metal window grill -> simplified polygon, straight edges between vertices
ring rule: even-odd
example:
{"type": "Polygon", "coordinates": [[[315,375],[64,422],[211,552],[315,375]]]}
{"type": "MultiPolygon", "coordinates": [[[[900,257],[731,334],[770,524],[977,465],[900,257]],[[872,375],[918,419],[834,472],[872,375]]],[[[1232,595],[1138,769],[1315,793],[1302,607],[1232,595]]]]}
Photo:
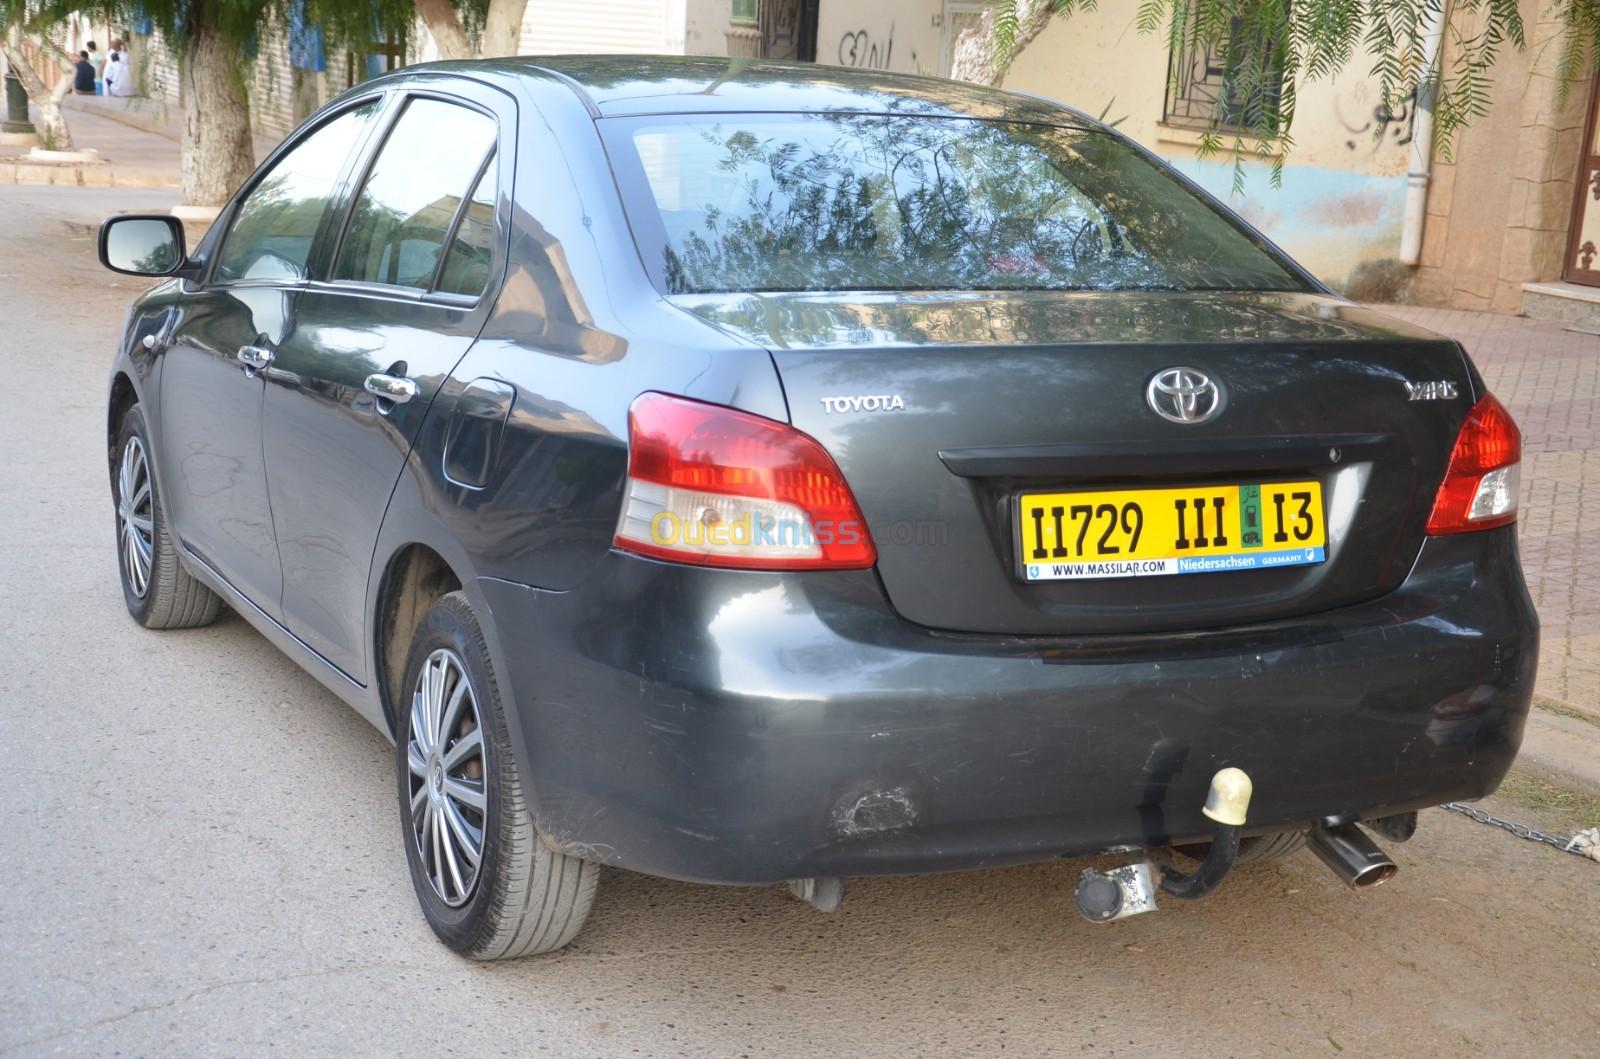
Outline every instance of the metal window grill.
{"type": "Polygon", "coordinates": [[[1181,48],[1170,53],[1163,121],[1169,125],[1223,131],[1247,131],[1258,124],[1264,109],[1269,123],[1276,113],[1282,80],[1282,56],[1269,56],[1265,66],[1269,87],[1263,98],[1251,99],[1239,87],[1241,72],[1246,69],[1251,46],[1265,46],[1260,42],[1251,42],[1240,33],[1240,20],[1235,19],[1229,34],[1219,42],[1209,44],[1190,35],[1181,48]]]}

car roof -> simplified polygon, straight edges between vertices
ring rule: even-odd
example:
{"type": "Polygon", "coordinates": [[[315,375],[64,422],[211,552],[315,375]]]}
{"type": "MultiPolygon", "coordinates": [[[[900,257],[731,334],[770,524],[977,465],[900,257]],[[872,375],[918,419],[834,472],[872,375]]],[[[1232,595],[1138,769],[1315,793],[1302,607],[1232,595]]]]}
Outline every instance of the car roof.
{"type": "MultiPolygon", "coordinates": [[[[656,55],[565,55],[510,58],[447,64],[457,71],[499,77],[555,75],[579,95],[591,114],[598,117],[727,112],[789,112],[812,111],[902,114],[937,117],[966,117],[1033,122],[1094,129],[1099,123],[1068,107],[1041,98],[946,79],[801,62],[716,57],[656,55]]],[[[428,66],[408,68],[421,73],[428,66]]]]}

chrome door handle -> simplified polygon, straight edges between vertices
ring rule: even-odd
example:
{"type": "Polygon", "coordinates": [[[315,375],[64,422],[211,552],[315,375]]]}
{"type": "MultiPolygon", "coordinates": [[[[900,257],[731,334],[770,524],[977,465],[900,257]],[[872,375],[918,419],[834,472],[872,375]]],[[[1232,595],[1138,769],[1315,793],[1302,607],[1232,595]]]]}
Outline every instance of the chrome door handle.
{"type": "Polygon", "coordinates": [[[245,366],[247,372],[267,368],[275,357],[272,350],[264,347],[253,345],[246,345],[239,348],[236,355],[239,362],[245,366]]]}
{"type": "Polygon", "coordinates": [[[408,402],[418,394],[417,384],[411,378],[380,373],[368,375],[363,387],[376,397],[394,404],[403,404],[408,402]]]}

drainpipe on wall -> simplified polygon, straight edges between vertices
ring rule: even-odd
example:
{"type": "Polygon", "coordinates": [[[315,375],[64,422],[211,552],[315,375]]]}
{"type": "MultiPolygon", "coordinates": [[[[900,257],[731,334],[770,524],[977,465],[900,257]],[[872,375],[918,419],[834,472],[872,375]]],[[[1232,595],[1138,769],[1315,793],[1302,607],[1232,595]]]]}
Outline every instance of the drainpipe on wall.
{"type": "Polygon", "coordinates": [[[1449,0],[1441,0],[1437,7],[1431,7],[1427,13],[1423,43],[1422,69],[1419,78],[1416,116],[1412,131],[1411,148],[1399,259],[1402,264],[1414,267],[1420,264],[1431,165],[1434,107],[1434,76],[1440,57],[1443,35],[1449,13],[1449,0]]]}

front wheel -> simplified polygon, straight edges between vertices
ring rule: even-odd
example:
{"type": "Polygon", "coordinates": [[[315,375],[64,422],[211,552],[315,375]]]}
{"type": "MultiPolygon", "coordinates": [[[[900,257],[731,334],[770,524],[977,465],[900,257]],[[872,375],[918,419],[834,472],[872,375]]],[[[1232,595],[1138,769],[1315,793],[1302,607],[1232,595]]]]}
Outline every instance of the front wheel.
{"type": "Polygon", "coordinates": [[[547,953],[564,947],[576,936],[590,913],[600,866],[552,850],[539,839],[527,805],[482,631],[463,593],[442,596],[427,612],[415,633],[408,654],[404,687],[412,689],[397,718],[397,773],[402,831],[413,885],[429,925],[447,946],[472,959],[493,960],[547,953]]]}
{"type": "Polygon", "coordinates": [[[193,628],[209,624],[217,618],[223,604],[219,597],[182,567],[165,518],[155,475],[148,429],[141,407],[136,404],[126,412],[115,439],[112,454],[112,483],[121,584],[129,613],[147,629],[193,628]]]}

